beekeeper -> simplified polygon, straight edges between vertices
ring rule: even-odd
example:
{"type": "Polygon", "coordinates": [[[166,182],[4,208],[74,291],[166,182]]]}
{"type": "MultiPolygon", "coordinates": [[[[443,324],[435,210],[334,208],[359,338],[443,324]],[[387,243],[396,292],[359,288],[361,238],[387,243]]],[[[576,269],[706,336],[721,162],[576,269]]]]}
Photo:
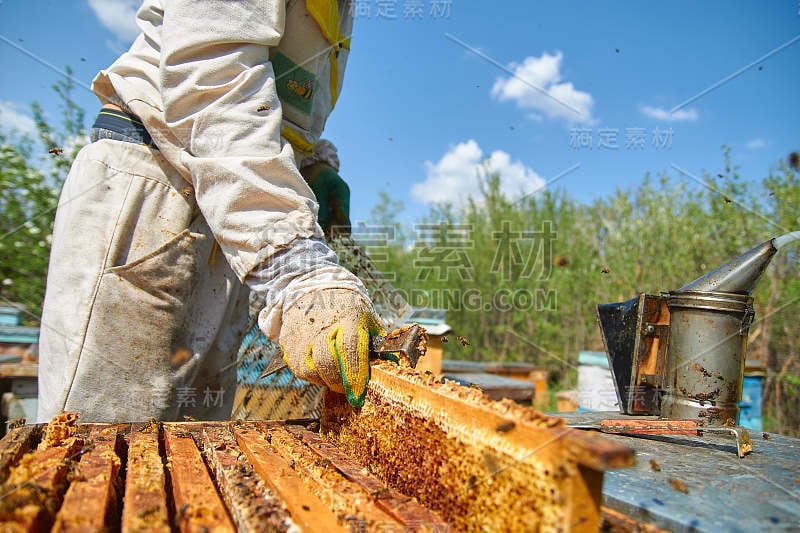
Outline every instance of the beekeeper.
{"type": "Polygon", "coordinates": [[[63,410],[77,411],[82,421],[180,420],[183,415],[205,420],[230,418],[236,383],[235,357],[247,319],[248,289],[264,292],[266,303],[258,323],[267,336],[280,344],[285,358],[295,375],[345,394],[352,405],[362,404],[368,379],[368,338],[382,329],[362,282],[342,267],[323,240],[314,195],[298,171],[298,160],[312,151],[341,88],[352,25],[351,0],[266,1],[262,0],[146,0],[136,15],[141,33],[127,52],[94,79],[93,88],[103,105],[91,133],[92,142],[81,150],[64,185],[56,216],[42,322],[39,370],[39,421],[46,421],[63,410]]]}
{"type": "Polygon", "coordinates": [[[318,215],[318,221],[326,237],[330,239],[338,235],[348,235],[351,230],[351,224],[349,216],[350,207],[350,189],[339,173],[340,162],[336,146],[330,141],[326,139],[321,139],[314,145],[312,155],[301,162],[300,172],[314,193],[319,206],[318,215]]]}

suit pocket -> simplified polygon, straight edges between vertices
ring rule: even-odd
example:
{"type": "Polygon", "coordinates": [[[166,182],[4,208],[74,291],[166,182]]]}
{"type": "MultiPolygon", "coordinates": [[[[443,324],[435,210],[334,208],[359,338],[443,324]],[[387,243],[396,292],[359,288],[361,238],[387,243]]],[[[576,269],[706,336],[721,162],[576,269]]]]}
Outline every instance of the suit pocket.
{"type": "Polygon", "coordinates": [[[193,290],[193,280],[197,279],[200,249],[205,247],[207,237],[200,233],[196,233],[186,229],[151,252],[129,263],[107,269],[105,274],[113,274],[128,282],[136,293],[135,297],[151,300],[154,305],[174,307],[186,302],[193,290]]]}

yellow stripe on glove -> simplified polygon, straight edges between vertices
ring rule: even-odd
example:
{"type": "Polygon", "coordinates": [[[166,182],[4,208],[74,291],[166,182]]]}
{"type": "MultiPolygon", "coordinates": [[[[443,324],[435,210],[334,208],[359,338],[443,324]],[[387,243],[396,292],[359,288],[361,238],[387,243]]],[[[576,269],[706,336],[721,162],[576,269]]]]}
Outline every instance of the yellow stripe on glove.
{"type": "Polygon", "coordinates": [[[279,339],[288,366],[297,377],[346,395],[349,403],[356,407],[362,406],[365,398],[369,379],[369,342],[372,335],[385,334],[380,321],[370,303],[358,292],[347,289],[327,289],[313,292],[303,296],[284,313],[279,339]]]}

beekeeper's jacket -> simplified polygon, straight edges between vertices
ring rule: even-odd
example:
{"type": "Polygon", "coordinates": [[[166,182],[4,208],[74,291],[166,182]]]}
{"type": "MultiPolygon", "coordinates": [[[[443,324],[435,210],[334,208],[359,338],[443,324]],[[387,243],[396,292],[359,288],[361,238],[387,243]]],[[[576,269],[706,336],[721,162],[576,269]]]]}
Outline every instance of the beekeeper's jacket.
{"type": "Polygon", "coordinates": [[[322,130],[341,88],[352,26],[351,2],[347,0],[299,0],[277,1],[253,0],[146,0],[137,15],[142,32],[130,49],[94,80],[93,89],[103,101],[116,103],[140,118],[164,156],[194,189],[197,202],[232,268],[241,280],[258,264],[297,237],[322,236],[313,216],[316,208],[313,195],[299,174],[292,151],[282,135],[295,147],[296,156],[310,151],[322,130]]]}

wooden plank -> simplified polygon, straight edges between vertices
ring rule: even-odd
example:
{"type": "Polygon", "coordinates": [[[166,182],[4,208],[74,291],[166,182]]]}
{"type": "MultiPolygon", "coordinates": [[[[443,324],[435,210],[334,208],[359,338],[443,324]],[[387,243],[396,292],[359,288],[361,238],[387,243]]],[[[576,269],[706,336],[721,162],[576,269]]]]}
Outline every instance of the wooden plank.
{"type": "Polygon", "coordinates": [[[609,434],[607,438],[628,444],[636,450],[638,462],[635,468],[607,472],[603,488],[604,505],[636,520],[652,524],[667,531],[692,531],[705,532],[728,531],[797,531],[800,518],[800,439],[772,434],[768,440],[758,436],[752,453],[741,459],[736,456],[736,447],[731,438],[706,434],[702,436],[659,436],[643,438],[609,434]],[[681,492],[683,486],[688,493],[681,492]]]}
{"type": "Polygon", "coordinates": [[[420,505],[418,501],[388,487],[376,477],[366,472],[363,466],[351,459],[332,444],[324,441],[317,434],[299,426],[288,425],[284,428],[299,439],[319,456],[322,460],[327,461],[345,477],[365,489],[375,501],[376,505],[401,523],[408,530],[415,530],[421,527],[430,530],[438,530],[443,531],[449,529],[450,525],[436,513],[420,505]]]}
{"type": "Polygon", "coordinates": [[[31,450],[35,444],[41,437],[42,428],[41,425],[30,425],[18,427],[12,430],[0,440],[0,479],[6,480],[12,465],[16,464],[24,454],[31,450]]]}
{"type": "Polygon", "coordinates": [[[353,409],[338,395],[326,394],[322,419],[322,435],[353,459],[359,461],[389,486],[407,495],[416,497],[422,505],[438,512],[457,529],[526,530],[549,530],[596,531],[599,526],[603,469],[632,465],[634,459],[632,450],[602,437],[570,429],[560,419],[549,417],[511,401],[493,402],[477,390],[438,380],[385,362],[374,363],[365,405],[360,409],[353,409]]]}
{"type": "Polygon", "coordinates": [[[20,362],[21,363],[0,364],[0,379],[24,377],[25,378],[36,378],[38,375],[38,364],[34,363],[20,362]]]}
{"type": "Polygon", "coordinates": [[[282,531],[291,529],[294,525],[288,512],[279,498],[268,488],[260,477],[256,475],[251,465],[242,459],[244,453],[239,447],[231,431],[228,423],[203,424],[203,452],[213,472],[217,485],[239,531],[282,531]]]}
{"type": "Polygon", "coordinates": [[[235,530],[192,436],[181,428],[181,424],[165,423],[163,427],[165,448],[168,458],[167,466],[169,471],[175,510],[175,519],[180,530],[184,532],[231,532],[235,530]]]}
{"type": "Polygon", "coordinates": [[[67,476],[72,458],[79,456],[83,442],[80,438],[70,437],[48,448],[36,449],[24,455],[17,465],[12,468],[6,481],[0,488],[0,530],[37,532],[50,529],[67,485],[67,476]]]}
{"type": "Polygon", "coordinates": [[[262,432],[240,427],[234,427],[234,435],[240,447],[246,454],[256,473],[279,494],[284,501],[293,521],[302,529],[309,532],[324,531],[344,531],[336,517],[317,496],[306,491],[302,480],[293,469],[291,464],[277,454],[271,446],[262,432]]]}
{"type": "Polygon", "coordinates": [[[121,462],[117,452],[117,440],[118,430],[117,426],[95,425],[91,429],[87,444],[76,468],[53,527],[53,531],[65,532],[82,531],[90,532],[103,530],[108,524],[117,523],[118,492],[117,487],[121,462]]]}
{"type": "Polygon", "coordinates": [[[604,506],[602,509],[603,522],[601,531],[609,533],[667,533],[667,532],[651,524],[643,523],[615,510],[604,506]]]}
{"type": "Polygon", "coordinates": [[[132,426],[129,436],[126,483],[122,514],[121,527],[122,532],[161,532],[166,533],[170,531],[165,482],[166,478],[162,459],[159,449],[159,429],[157,424],[148,424],[145,429],[140,425],[132,426]]]}
{"type": "Polygon", "coordinates": [[[528,381],[514,379],[490,373],[481,373],[473,372],[471,373],[445,373],[445,378],[466,386],[474,386],[485,392],[491,399],[496,400],[507,398],[517,401],[524,402],[529,402],[533,399],[535,389],[534,384],[528,381]]]}

